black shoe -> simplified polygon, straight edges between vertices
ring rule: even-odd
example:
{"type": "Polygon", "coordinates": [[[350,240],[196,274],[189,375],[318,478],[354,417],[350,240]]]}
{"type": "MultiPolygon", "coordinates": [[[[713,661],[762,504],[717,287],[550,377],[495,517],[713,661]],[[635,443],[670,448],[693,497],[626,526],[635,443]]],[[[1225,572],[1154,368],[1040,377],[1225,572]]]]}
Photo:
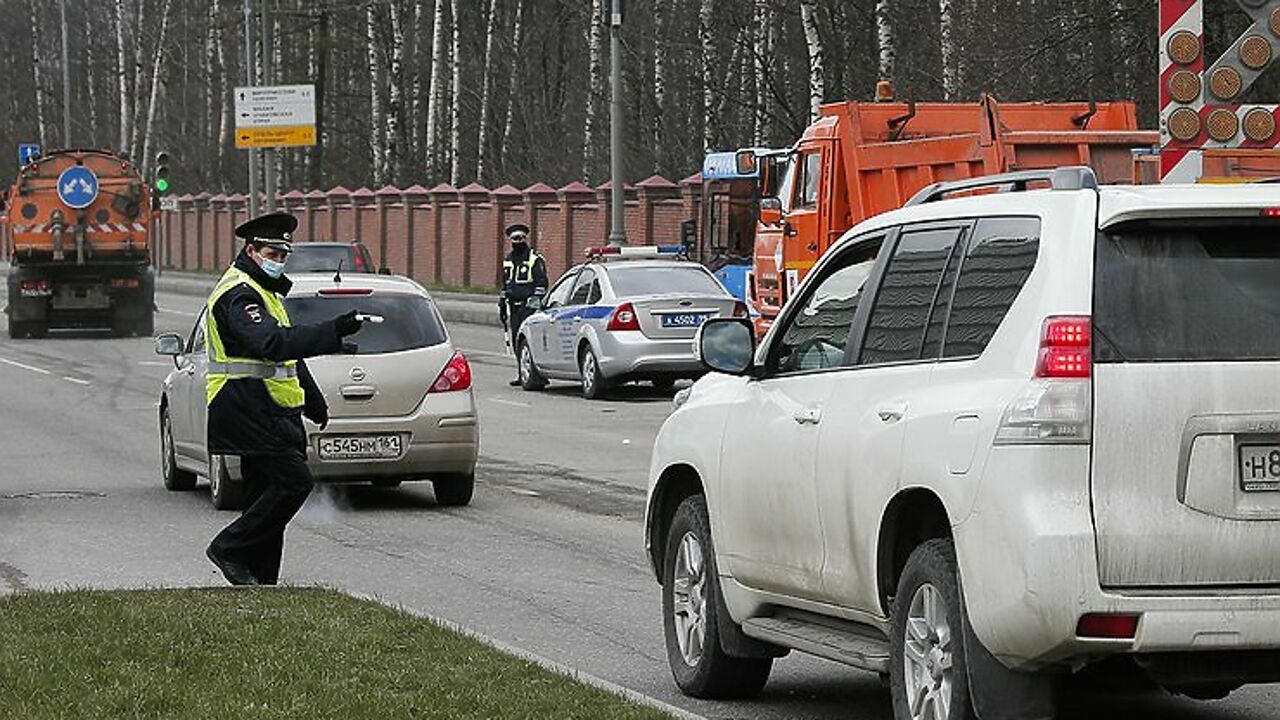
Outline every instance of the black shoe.
{"type": "Polygon", "coordinates": [[[522,386],[522,382],[519,378],[509,381],[509,386],[514,387],[522,386]]]}
{"type": "Polygon", "coordinates": [[[247,566],[227,559],[217,554],[212,545],[206,548],[206,555],[218,568],[229,583],[234,586],[246,586],[259,585],[260,583],[247,566]]]}

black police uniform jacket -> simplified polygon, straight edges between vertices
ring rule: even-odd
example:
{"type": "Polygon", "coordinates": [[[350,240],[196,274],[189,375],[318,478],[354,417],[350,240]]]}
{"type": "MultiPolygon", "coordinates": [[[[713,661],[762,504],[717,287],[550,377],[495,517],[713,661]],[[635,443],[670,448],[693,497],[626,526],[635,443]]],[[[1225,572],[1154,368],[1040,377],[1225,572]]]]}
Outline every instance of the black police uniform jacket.
{"type": "MultiPolygon", "coordinates": [[[[280,362],[296,359],[299,380],[305,395],[304,408],[282,408],[270,396],[263,381],[251,378],[229,380],[208,408],[208,447],[211,454],[240,455],[306,453],[306,434],[301,418],[303,414],[317,422],[327,418],[327,404],[302,358],[341,352],[342,343],[333,321],[290,327],[281,327],[264,307],[257,291],[243,283],[223,294],[213,307],[212,314],[228,356],[280,362]]],[[[242,251],[234,262],[235,266],[249,275],[266,290],[286,295],[292,284],[286,277],[272,279],[242,251]]]]}
{"type": "MultiPolygon", "coordinates": [[[[540,255],[533,266],[532,277],[529,282],[520,283],[515,281],[514,277],[510,279],[504,278],[503,290],[507,300],[516,303],[523,303],[533,296],[538,288],[546,289],[548,285],[548,278],[544,259],[540,255]]],[[[518,267],[526,262],[533,250],[527,243],[515,247],[507,254],[506,259],[518,267]]]]}

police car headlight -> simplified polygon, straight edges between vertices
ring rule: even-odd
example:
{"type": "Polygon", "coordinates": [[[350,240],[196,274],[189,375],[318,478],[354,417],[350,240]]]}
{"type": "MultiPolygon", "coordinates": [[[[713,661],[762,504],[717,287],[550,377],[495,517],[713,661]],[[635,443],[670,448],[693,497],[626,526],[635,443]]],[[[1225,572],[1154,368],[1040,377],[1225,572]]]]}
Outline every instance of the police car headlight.
{"type": "Polygon", "coordinates": [[[677,409],[687,402],[691,394],[693,387],[687,387],[676,392],[673,398],[673,404],[677,409]]]}

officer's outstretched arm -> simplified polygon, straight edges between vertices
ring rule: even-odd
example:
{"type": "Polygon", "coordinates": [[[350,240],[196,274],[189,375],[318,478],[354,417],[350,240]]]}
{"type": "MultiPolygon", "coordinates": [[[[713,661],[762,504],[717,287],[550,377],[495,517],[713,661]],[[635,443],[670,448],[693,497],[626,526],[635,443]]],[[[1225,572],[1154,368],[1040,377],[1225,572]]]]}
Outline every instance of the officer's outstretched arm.
{"type": "Polygon", "coordinates": [[[231,291],[222,297],[214,306],[214,314],[220,329],[224,328],[233,336],[244,353],[253,358],[279,362],[327,354],[335,354],[341,351],[341,340],[332,321],[308,325],[285,327],[279,325],[262,304],[256,293],[231,291]]]}

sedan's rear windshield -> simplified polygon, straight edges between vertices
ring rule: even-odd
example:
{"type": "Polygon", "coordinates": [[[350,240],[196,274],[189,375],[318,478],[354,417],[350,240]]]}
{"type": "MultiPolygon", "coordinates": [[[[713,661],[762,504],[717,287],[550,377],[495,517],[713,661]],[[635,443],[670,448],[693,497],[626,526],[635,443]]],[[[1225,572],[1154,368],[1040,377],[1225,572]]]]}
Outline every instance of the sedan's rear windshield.
{"type": "Polygon", "coordinates": [[[292,323],[296,325],[323,322],[351,310],[384,318],[382,323],[365,322],[359,331],[347,339],[358,344],[358,355],[404,351],[437,345],[445,341],[445,333],[439,318],[428,299],[413,295],[386,294],[363,296],[328,296],[287,298],[286,305],[292,323]]]}
{"type": "Polygon", "coordinates": [[[676,266],[666,267],[610,267],[608,273],[615,292],[619,297],[629,297],[660,294],[674,294],[679,293],[724,295],[725,291],[712,276],[699,266],[692,265],[684,266],[676,266]]]}
{"type": "Polygon", "coordinates": [[[317,272],[332,272],[338,270],[341,261],[343,271],[358,272],[358,268],[354,267],[354,248],[341,246],[310,246],[303,244],[293,245],[293,250],[287,261],[286,268],[288,273],[317,272]]]}
{"type": "Polygon", "coordinates": [[[1257,219],[1129,223],[1106,231],[1098,237],[1096,262],[1094,311],[1096,359],[1100,362],[1280,360],[1280,232],[1280,225],[1257,219]]]}

